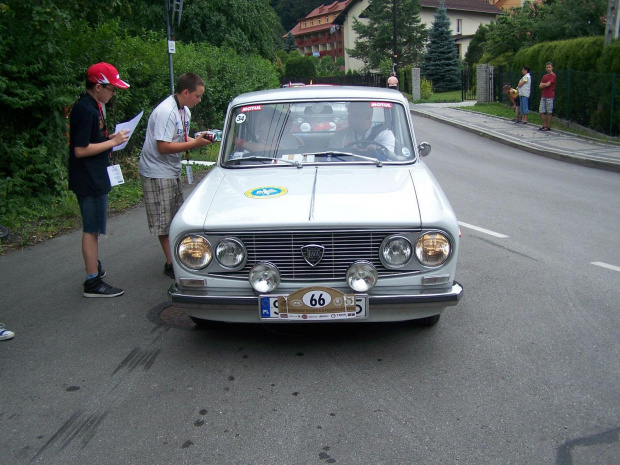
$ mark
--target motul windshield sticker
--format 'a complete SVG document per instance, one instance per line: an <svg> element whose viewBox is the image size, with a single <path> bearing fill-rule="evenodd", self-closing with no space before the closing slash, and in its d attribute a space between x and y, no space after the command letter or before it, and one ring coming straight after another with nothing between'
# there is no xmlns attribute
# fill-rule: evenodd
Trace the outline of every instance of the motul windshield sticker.
<svg viewBox="0 0 620 465"><path fill-rule="evenodd" d="M263 107L262 105L254 105L250 106L242 107L241 110L242 113L253 111L260 111L264 108Z"/></svg>
<svg viewBox="0 0 620 465"><path fill-rule="evenodd" d="M283 187L271 186L265 186L261 187L255 188L249 190L245 192L245 196L256 199L273 198L285 195L288 191L288 189Z"/></svg>
<svg viewBox="0 0 620 465"><path fill-rule="evenodd" d="M392 103L388 102L370 102L370 106L373 108L392 108Z"/></svg>

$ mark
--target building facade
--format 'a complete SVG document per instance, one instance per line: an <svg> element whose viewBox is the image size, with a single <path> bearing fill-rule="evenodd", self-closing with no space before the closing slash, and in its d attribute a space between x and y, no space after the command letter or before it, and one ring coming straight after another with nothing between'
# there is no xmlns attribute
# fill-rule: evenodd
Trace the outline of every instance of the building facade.
<svg viewBox="0 0 620 465"><path fill-rule="evenodd" d="M334 59L345 56L344 43L344 30L342 25L333 23L335 20L352 0L346 0L344 1L335 1L330 4L317 7L298 23L290 32L294 37L297 48L301 54L309 56L313 55L318 57L329 56Z"/></svg>
<svg viewBox="0 0 620 465"><path fill-rule="evenodd" d="M459 56L462 60L473 37L480 24L488 24L504 13L501 9L482 0L444 0ZM344 46L345 70L361 70L364 65L362 61L351 57L346 50L355 48L356 35L352 28L353 18L361 22L368 21L363 13L368 6L369 0L350 0L342 12L336 19L336 23L342 25ZM420 16L422 21L428 29L432 27L440 0L420 0Z"/></svg>

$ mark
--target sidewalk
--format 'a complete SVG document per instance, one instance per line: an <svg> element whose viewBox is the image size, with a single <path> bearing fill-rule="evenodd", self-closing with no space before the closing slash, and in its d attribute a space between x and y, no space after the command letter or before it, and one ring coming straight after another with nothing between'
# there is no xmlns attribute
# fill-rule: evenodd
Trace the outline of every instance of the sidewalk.
<svg viewBox="0 0 620 465"><path fill-rule="evenodd" d="M554 130L548 132L538 131L538 125L530 124L524 125L515 123L503 118L467 111L467 106L472 106L475 102L444 104L410 104L412 114L453 125L496 141L533 153L544 156L582 165L611 171L620 172L620 146L612 143L605 143L562 131Z"/></svg>

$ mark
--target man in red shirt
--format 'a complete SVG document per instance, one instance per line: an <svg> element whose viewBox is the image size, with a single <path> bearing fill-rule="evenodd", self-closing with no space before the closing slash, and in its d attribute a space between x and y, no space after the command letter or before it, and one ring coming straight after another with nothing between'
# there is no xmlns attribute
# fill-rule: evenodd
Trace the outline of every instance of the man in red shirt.
<svg viewBox="0 0 620 465"><path fill-rule="evenodd" d="M538 129L544 131L549 131L551 123L553 110L553 105L555 94L556 75L553 72L553 64L550 62L546 62L546 73L543 77L539 86L542 91L539 109L539 111L542 121L542 126Z"/></svg>

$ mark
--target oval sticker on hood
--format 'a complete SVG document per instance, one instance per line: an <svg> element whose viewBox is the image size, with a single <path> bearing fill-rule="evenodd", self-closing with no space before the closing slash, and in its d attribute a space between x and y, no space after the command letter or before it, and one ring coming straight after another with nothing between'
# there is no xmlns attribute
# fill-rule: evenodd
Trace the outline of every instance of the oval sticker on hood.
<svg viewBox="0 0 620 465"><path fill-rule="evenodd" d="M278 197L284 195L288 192L288 188L273 186L264 186L262 187L254 188L249 190L245 192L245 196L256 199L263 198L271 198Z"/></svg>

